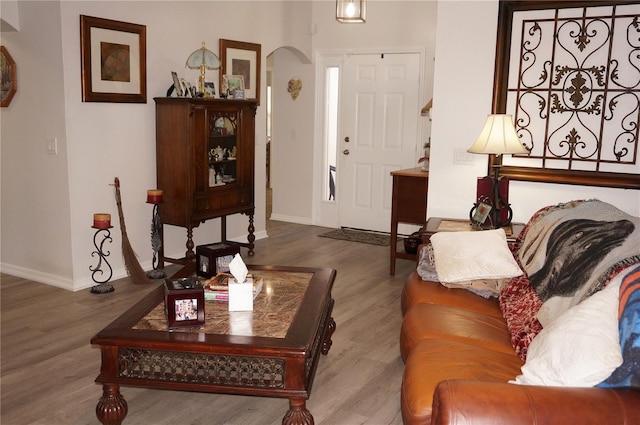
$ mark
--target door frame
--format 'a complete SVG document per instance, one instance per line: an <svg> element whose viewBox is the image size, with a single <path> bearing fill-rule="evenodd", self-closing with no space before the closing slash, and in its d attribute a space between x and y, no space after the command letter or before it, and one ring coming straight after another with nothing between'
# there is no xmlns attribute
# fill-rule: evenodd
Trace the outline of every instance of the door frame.
<svg viewBox="0 0 640 425"><path fill-rule="evenodd" d="M341 112L342 104L342 82L344 57L354 55L389 54L418 54L420 63L418 89L419 93L419 104L426 104L425 82L426 64L425 65L426 47L406 47L402 48L349 50L318 50L315 55L316 74L315 100L315 122L313 170L313 180L314 184L312 196L312 223L315 225L334 228L340 228L339 206L340 194L340 185L337 185L335 202L322 199L323 195L324 179L323 171L325 130L324 110L325 100L325 69L329 66L336 66L340 68L340 81L338 109ZM419 122L417 131L418 137L416 148L416 168L423 144L425 126ZM339 111L338 124L338 135L342 134L341 114ZM338 155L336 162L339 171L342 155Z"/></svg>

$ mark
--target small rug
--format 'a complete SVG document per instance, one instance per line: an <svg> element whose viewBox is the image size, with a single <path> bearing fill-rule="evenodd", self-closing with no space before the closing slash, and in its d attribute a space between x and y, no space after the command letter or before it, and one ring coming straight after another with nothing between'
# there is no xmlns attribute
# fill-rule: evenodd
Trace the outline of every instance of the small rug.
<svg viewBox="0 0 640 425"><path fill-rule="evenodd" d="M349 229L337 229L319 235L317 236L337 239L383 246L388 246L390 242L390 236L385 234L376 233Z"/></svg>

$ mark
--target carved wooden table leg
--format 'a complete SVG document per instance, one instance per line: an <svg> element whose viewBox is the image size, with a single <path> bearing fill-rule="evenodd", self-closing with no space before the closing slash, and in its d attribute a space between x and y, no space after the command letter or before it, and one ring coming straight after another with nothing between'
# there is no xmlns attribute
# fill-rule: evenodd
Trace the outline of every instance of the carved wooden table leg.
<svg viewBox="0 0 640 425"><path fill-rule="evenodd" d="M253 256L255 254L254 249L254 245L255 237L254 233L255 231L254 220L254 216L253 211L249 216L248 237L247 237L249 244L248 249L249 247L248 254L249 256Z"/></svg>
<svg viewBox="0 0 640 425"><path fill-rule="evenodd" d="M331 338L336 329L336 324L333 318L331 317L326 330L321 352L323 355L327 355L332 345L332 341Z"/></svg>
<svg viewBox="0 0 640 425"><path fill-rule="evenodd" d="M306 404L304 399L292 398L290 400L290 408L285 415L282 421L282 425L314 425L314 421L313 417L310 412L306 408Z"/></svg>
<svg viewBox="0 0 640 425"><path fill-rule="evenodd" d="M124 398L119 391L119 385L115 384L109 384L105 383L103 386L103 394L96 407L96 415L102 424L107 425L120 425L124 419L128 411L128 407Z"/></svg>

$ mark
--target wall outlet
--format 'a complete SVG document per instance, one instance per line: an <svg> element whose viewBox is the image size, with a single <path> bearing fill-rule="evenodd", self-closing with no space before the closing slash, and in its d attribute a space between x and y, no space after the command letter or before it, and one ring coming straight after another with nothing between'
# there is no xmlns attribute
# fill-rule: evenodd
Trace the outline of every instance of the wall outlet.
<svg viewBox="0 0 640 425"><path fill-rule="evenodd" d="M46 138L47 152L47 154L53 155L57 155L58 151L57 138L53 137L49 137L51 138Z"/></svg>

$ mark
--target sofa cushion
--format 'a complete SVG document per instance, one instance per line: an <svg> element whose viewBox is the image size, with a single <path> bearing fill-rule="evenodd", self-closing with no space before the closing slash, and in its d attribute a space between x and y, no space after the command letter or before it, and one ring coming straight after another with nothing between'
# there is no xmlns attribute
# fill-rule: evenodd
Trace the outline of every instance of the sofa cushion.
<svg viewBox="0 0 640 425"><path fill-rule="evenodd" d="M616 387L640 387L640 271L640 267L637 267L625 275L619 290L619 308L618 313L619 325L619 341L622 351L623 363L603 382L598 386L607 388Z"/></svg>
<svg viewBox="0 0 640 425"><path fill-rule="evenodd" d="M419 342L410 353L405 365L402 388L401 407L403 418L405 424L429 424L431 415L433 395L438 382L448 379L465 379L490 382L500 382L504 383L514 378L519 372L522 362L513 352L509 353L492 350L488 348L445 339L428 339Z"/></svg>
<svg viewBox="0 0 640 425"><path fill-rule="evenodd" d="M623 362L617 333L618 290L621 279L615 279L604 289L566 312L549 326L543 329L530 344L526 361L522 368L522 374L516 378L515 383L533 385L592 387L610 375L612 371Z"/></svg>
<svg viewBox="0 0 640 425"><path fill-rule="evenodd" d="M416 304L437 304L450 306L501 318L502 314L497 299L493 298L485 299L463 289L455 288L448 288L437 282L423 280L416 272L412 272L409 276L404 286L401 301L402 312L403 316L409 308Z"/></svg>
<svg viewBox="0 0 640 425"><path fill-rule="evenodd" d="M416 304L407 311L403 319L400 338L400 346L402 358L406 359L409 353L418 342L425 339L446 339L460 341L464 343L512 354L514 350L510 342L510 337L504 319L454 307L435 304Z"/></svg>

